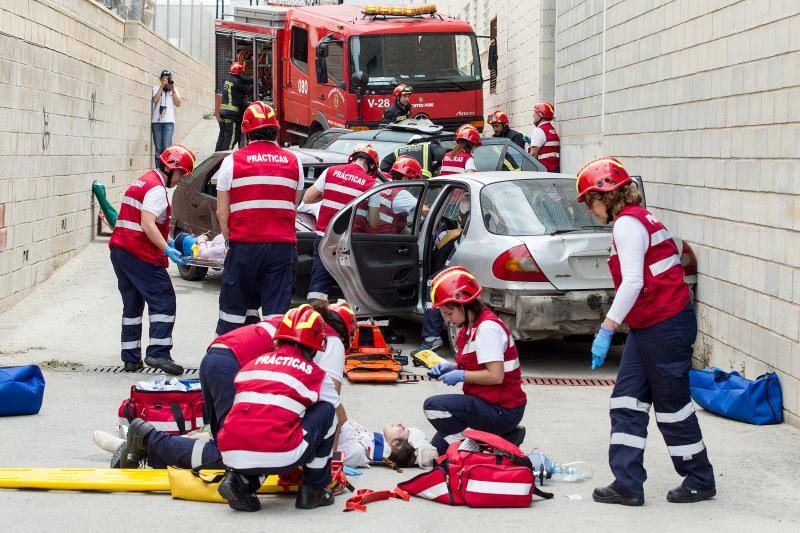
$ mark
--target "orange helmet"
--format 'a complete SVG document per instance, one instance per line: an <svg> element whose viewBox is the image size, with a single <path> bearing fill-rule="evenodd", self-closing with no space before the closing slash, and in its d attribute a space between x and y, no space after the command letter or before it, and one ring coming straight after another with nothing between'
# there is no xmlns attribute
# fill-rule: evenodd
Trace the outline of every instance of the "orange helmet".
<svg viewBox="0 0 800 533"><path fill-rule="evenodd" d="M308 304L304 304L296 308L291 309L285 314L275 333L274 338L276 340L292 341L307 347L315 351L321 351L325 349L326 343L326 338L323 317Z"/></svg>
<svg viewBox="0 0 800 533"><path fill-rule="evenodd" d="M509 123L507 115L503 111L497 110L489 115L487 118L487 121L489 124L498 123L498 122L506 125Z"/></svg>
<svg viewBox="0 0 800 533"><path fill-rule="evenodd" d="M411 156L399 156L391 168L391 172L397 172L403 175L404 177L412 179L419 179L422 175L422 168L419 162Z"/></svg>
<svg viewBox="0 0 800 533"><path fill-rule="evenodd" d="M237 61L235 62L234 62L230 65L229 74L234 75L241 75L245 70L245 64L241 62Z"/></svg>
<svg viewBox="0 0 800 533"><path fill-rule="evenodd" d="M376 168L379 164L379 156L377 152L370 144L360 146L356 147L350 155L347 161L352 163L356 158L361 157L365 157L371 161Z"/></svg>
<svg viewBox="0 0 800 533"><path fill-rule="evenodd" d="M255 101L244 112L241 128L242 133L248 133L265 128L273 128L280 129L280 125L276 118L276 114L272 107L261 101Z"/></svg>
<svg viewBox="0 0 800 533"><path fill-rule="evenodd" d="M471 273L463 267L455 266L443 270L435 276L432 282L431 295L431 300L433 308L438 308L443 305L449 303L465 304L476 300L482 292L482 288Z"/></svg>
<svg viewBox="0 0 800 533"><path fill-rule="evenodd" d="M541 102L536 104L533 108L535 112L539 114L545 119L549 120L554 118L554 108L552 104L545 102Z"/></svg>
<svg viewBox="0 0 800 533"><path fill-rule="evenodd" d="M183 170L187 175L193 172L195 164L195 154L188 148L181 144L173 144L165 149L160 155L159 159L163 164L165 169L169 172L178 169Z"/></svg>
<svg viewBox="0 0 800 533"><path fill-rule="evenodd" d="M610 157L603 157L592 160L583 166L577 175L576 186L577 198L578 202L585 202L585 194L592 191L607 192L618 189L626 185L632 181L624 167L616 158Z"/></svg>
<svg viewBox="0 0 800 533"><path fill-rule="evenodd" d="M476 146L481 146L481 137L479 131L473 126L468 124L460 127L457 131L455 137L456 141L461 140L467 141Z"/></svg>
<svg viewBox="0 0 800 533"><path fill-rule="evenodd" d="M393 91L393 94L397 100L400 96L404 94L409 95L413 93L413 90L411 86L404 84L398 84Z"/></svg>
<svg viewBox="0 0 800 533"><path fill-rule="evenodd" d="M344 326L348 336L346 348L348 348L353 343L355 336L357 325L355 313L347 302L343 300L339 300L334 304L328 306L327 310L332 313L340 319Z"/></svg>

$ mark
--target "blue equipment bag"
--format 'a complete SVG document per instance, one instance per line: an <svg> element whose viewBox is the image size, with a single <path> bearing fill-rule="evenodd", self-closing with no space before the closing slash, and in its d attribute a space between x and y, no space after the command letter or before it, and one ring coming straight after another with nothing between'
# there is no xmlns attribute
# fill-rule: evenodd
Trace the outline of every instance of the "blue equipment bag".
<svg viewBox="0 0 800 533"><path fill-rule="evenodd" d="M37 414L42 404L45 386L45 380L39 367L35 365L12 367L0 367L0 416L26 415Z"/></svg>
<svg viewBox="0 0 800 533"><path fill-rule="evenodd" d="M742 377L737 371L727 372L721 370L704 371L692 369L690 373L691 396L696 403L707 410L729 418L756 425L775 424L782 422L782 393L778 377L774 372L765 374L752 381Z"/></svg>

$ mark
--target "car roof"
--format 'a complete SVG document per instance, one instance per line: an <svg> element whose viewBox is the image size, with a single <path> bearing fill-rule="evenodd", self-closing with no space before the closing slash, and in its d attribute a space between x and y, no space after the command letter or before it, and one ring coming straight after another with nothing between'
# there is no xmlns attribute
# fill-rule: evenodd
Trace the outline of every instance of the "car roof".
<svg viewBox="0 0 800 533"><path fill-rule="evenodd" d="M377 129L373 130L356 131L343 134L335 139L374 140L392 142L396 142L405 144L412 140L426 138L434 138L451 137L455 134L451 132L426 133L391 129Z"/></svg>
<svg viewBox="0 0 800 533"><path fill-rule="evenodd" d="M305 165L324 164L337 164L346 163L348 158L346 155L337 152L325 150L301 148L296 146L287 148L299 157L301 164ZM215 152L215 156L217 153L224 157L234 152L231 150Z"/></svg>
<svg viewBox="0 0 800 533"><path fill-rule="evenodd" d="M575 175L569 174L545 172L525 171L516 171L512 172L504 171L492 171L488 172L472 172L465 174L453 175L431 178L430 182L441 181L456 181L473 182L480 185L486 185L499 182L524 180L527 179L563 179L576 180Z"/></svg>

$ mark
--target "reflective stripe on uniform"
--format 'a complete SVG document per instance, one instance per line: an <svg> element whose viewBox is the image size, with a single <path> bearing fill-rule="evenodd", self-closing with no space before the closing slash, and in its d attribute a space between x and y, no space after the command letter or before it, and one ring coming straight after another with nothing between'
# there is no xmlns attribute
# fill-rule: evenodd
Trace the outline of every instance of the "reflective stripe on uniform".
<svg viewBox="0 0 800 533"><path fill-rule="evenodd" d="M149 317L149 322L153 323L154 322L174 323L175 319L175 315L155 314L151 314Z"/></svg>
<svg viewBox="0 0 800 533"><path fill-rule="evenodd" d="M307 299L312 300L327 300L327 296L329 296L325 293L317 292L309 292L307 295Z"/></svg>
<svg viewBox="0 0 800 533"><path fill-rule="evenodd" d="M276 327L271 324L267 322L262 322L258 324L261 328L268 332L268 334L273 338L276 332Z"/></svg>
<svg viewBox="0 0 800 533"><path fill-rule="evenodd" d="M141 344L141 341L129 341L125 342L121 342L121 349L125 350L126 349L133 349L140 348Z"/></svg>
<svg viewBox="0 0 800 533"><path fill-rule="evenodd" d="M694 403L691 401L678 411L671 413L661 413L657 411L655 412L655 416L658 423L673 423L680 422L686 419L695 412Z"/></svg>
<svg viewBox="0 0 800 533"><path fill-rule="evenodd" d="M298 394L314 402L318 401L318 394L310 390L299 380L287 374L272 371L262 370L253 370L241 372L235 378L235 383L239 383L254 380L272 381L281 383L290 387L295 390Z"/></svg>
<svg viewBox="0 0 800 533"><path fill-rule="evenodd" d="M434 419L438 419L449 418L452 416L450 412L446 411L438 410L424 410L424 414L428 420Z"/></svg>
<svg viewBox="0 0 800 533"><path fill-rule="evenodd" d="M558 140L554 141L546 141L544 144L544 146L560 146L560 141Z"/></svg>
<svg viewBox="0 0 800 533"><path fill-rule="evenodd" d="M118 219L115 225L115 228L123 228L128 229L134 231L143 232L141 225L137 223L131 221L123 220Z"/></svg>
<svg viewBox="0 0 800 533"><path fill-rule="evenodd" d="M244 201L230 204L230 209L231 213L249 209L276 209L295 210L295 204L289 201L277 200L251 200L249 201Z"/></svg>
<svg viewBox="0 0 800 533"><path fill-rule="evenodd" d="M122 320L122 324L123 326L130 325L140 325L142 322L142 316L136 317L124 317L123 315Z"/></svg>
<svg viewBox="0 0 800 533"><path fill-rule="evenodd" d="M344 206L345 204L338 202L337 202L330 200L323 200L321 204L321 207L327 207L336 210L341 210Z"/></svg>
<svg viewBox="0 0 800 533"><path fill-rule="evenodd" d="M543 153L545 154L539 153L537 156L538 159L550 158L551 157L560 158L560 156L559 152L550 152L548 153Z"/></svg>
<svg viewBox="0 0 800 533"><path fill-rule="evenodd" d="M636 398L628 396L621 396L619 397L612 397L610 401L610 409L628 409L646 413L650 412L651 404L641 401Z"/></svg>
<svg viewBox="0 0 800 533"><path fill-rule="evenodd" d="M249 177L244 177L233 179L231 183L231 188L255 185L272 185L283 186L295 189L297 188L297 181L289 178L270 176L247 176Z"/></svg>
<svg viewBox="0 0 800 533"><path fill-rule="evenodd" d="M329 456L324 457L319 457L315 458L311 461L305 464L306 468L316 469L320 469L326 466L327 462L328 462Z"/></svg>
<svg viewBox="0 0 800 533"><path fill-rule="evenodd" d="M650 247L655 246L663 242L672 238L667 229L662 229L650 235Z"/></svg>
<svg viewBox="0 0 800 533"><path fill-rule="evenodd" d="M680 265L681 263L679 255L675 254L650 265L649 267L652 275L657 276L665 272L676 265Z"/></svg>
<svg viewBox="0 0 800 533"><path fill-rule="evenodd" d="M131 206L141 211L143 207L142 203L132 198L127 196L123 196L122 201L123 204L126 204Z"/></svg>
<svg viewBox="0 0 800 533"><path fill-rule="evenodd" d="M622 445L635 448L645 449L646 442L646 438L624 433L611 433L610 444L613 445Z"/></svg>
<svg viewBox="0 0 800 533"><path fill-rule="evenodd" d="M357 197L361 195L362 191L358 189L345 186L337 184L333 184L325 183L325 189L331 191L339 192L353 197Z"/></svg>
<svg viewBox="0 0 800 533"><path fill-rule="evenodd" d="M443 165L440 170L440 172L462 173L465 173L465 169L461 167L447 166Z"/></svg>
<svg viewBox="0 0 800 533"><path fill-rule="evenodd" d="M232 323L237 323L242 324L246 321L246 316L231 314L224 312L220 310L219 313L219 318L224 321Z"/></svg>
<svg viewBox="0 0 800 533"><path fill-rule="evenodd" d="M297 462L303 455L308 446L306 441L302 440L298 446L291 450L283 452L257 452L245 450L231 450L221 452L224 464L230 468L237 469L260 468L267 468L288 466Z"/></svg>
<svg viewBox="0 0 800 533"><path fill-rule="evenodd" d="M244 403L273 406L279 407L292 412L302 417L306 410L306 406L287 396L249 391L247 392L241 392L236 394L233 401L233 405Z"/></svg>
<svg viewBox="0 0 800 533"><path fill-rule="evenodd" d="M701 439L699 442L687 445L667 446L669 454L674 457L681 457L685 460L690 460L692 456L701 452L705 449L704 443Z"/></svg>
<svg viewBox="0 0 800 533"><path fill-rule="evenodd" d="M191 460L191 468L197 468L203 464L202 458L204 449L206 444L206 440L196 440L194 444L192 449Z"/></svg>
<svg viewBox="0 0 800 533"><path fill-rule="evenodd" d="M168 346L172 346L173 342L171 337L167 338L149 338L149 345L151 346L155 345Z"/></svg>
<svg viewBox="0 0 800 533"><path fill-rule="evenodd" d="M259 309L247 309L246 312L246 316L252 316L256 317L260 319L261 317Z"/></svg>
<svg viewBox="0 0 800 533"><path fill-rule="evenodd" d="M520 368L520 363L518 358L516 358L511 360L505 361L503 363L504 368L504 372L511 372Z"/></svg>

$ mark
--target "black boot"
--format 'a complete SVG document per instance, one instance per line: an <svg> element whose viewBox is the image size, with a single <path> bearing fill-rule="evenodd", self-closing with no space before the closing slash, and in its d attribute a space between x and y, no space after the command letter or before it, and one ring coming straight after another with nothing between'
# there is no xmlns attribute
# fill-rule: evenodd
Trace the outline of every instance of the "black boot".
<svg viewBox="0 0 800 533"><path fill-rule="evenodd" d="M148 356L146 356L144 360L147 366L161 370L167 374L178 376L184 374L184 368L176 363L171 358L159 358Z"/></svg>
<svg viewBox="0 0 800 533"><path fill-rule="evenodd" d="M135 362L124 362L123 372L136 372L144 368L144 366L141 360Z"/></svg>
<svg viewBox="0 0 800 533"><path fill-rule="evenodd" d="M249 480L240 473L228 471L219 486L218 491L221 497L226 500L231 508L235 510L247 512L255 512L261 510L261 505L259 499L249 490L250 484Z"/></svg>
<svg viewBox="0 0 800 533"><path fill-rule="evenodd" d="M593 492L593 497L594 501L599 503L618 504L629 506L640 506L644 504L644 497L629 496L625 496L617 492L612 484L608 486L595 488Z"/></svg>
<svg viewBox="0 0 800 533"><path fill-rule="evenodd" d="M295 507L301 509L313 509L322 506L334 505L335 497L332 490L328 488L316 489L301 484L298 493L295 504Z"/></svg>
<svg viewBox="0 0 800 533"><path fill-rule="evenodd" d="M674 503L692 503L713 498L716 494L716 489L714 488L703 490L694 489L681 485L672 489L668 492L666 497L667 501Z"/></svg>
<svg viewBox="0 0 800 533"><path fill-rule="evenodd" d="M145 459L147 450L146 440L148 436L154 429L152 425L138 418L131 421L126 440L113 454L110 465L111 468L138 468L141 461Z"/></svg>
<svg viewBox="0 0 800 533"><path fill-rule="evenodd" d="M523 442L526 435L526 427L520 425L515 428L509 432L500 436L517 446L520 446Z"/></svg>

